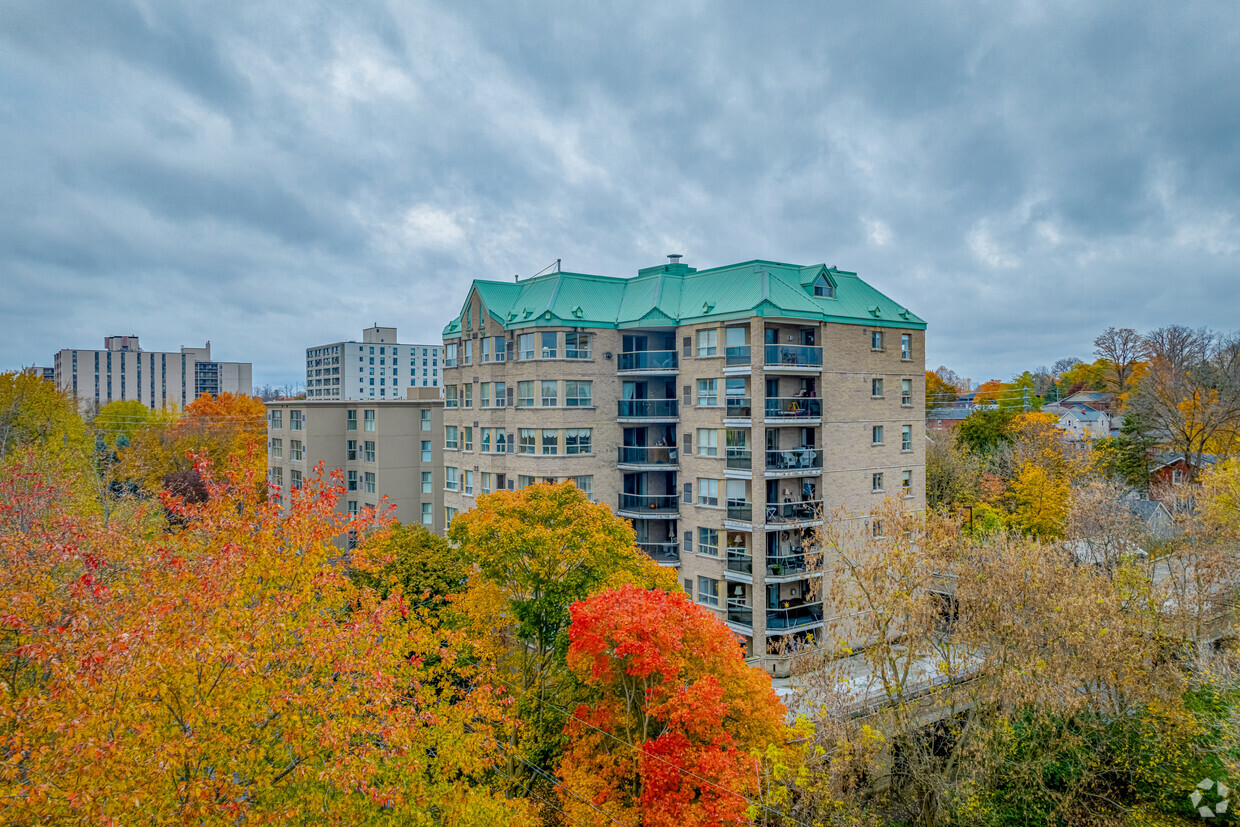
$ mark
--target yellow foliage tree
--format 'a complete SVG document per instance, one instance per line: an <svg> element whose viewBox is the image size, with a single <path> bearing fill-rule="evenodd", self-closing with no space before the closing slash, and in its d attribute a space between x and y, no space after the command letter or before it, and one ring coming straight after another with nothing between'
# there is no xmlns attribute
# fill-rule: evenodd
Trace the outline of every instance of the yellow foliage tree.
<svg viewBox="0 0 1240 827"><path fill-rule="evenodd" d="M1070 487L1066 479L1058 479L1043 466L1028 462L1021 469L1011 486L1014 505L1012 524L1026 534L1043 540L1054 539L1063 536L1068 510Z"/></svg>

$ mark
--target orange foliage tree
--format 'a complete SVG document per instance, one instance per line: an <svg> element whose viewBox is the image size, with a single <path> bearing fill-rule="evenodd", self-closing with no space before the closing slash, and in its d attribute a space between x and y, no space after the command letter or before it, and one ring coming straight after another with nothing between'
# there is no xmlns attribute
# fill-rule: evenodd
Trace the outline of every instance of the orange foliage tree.
<svg viewBox="0 0 1240 827"><path fill-rule="evenodd" d="M76 481L71 474L43 474L34 466L14 468L0 479L0 819L6 823L358 823L379 819L422 824L431 812L440 824L530 823L524 803L508 801L485 785L497 757L496 734L505 728L505 696L456 654L464 644L460 633L441 627L397 585L386 599L347 578L335 540L355 525L333 509L343 487L323 480L320 471L281 505L260 500L253 469L238 463L219 481L202 458L197 465L211 496L194 505L162 495L171 520L159 508L137 507L108 522L62 507Z"/></svg>
<svg viewBox="0 0 1240 827"><path fill-rule="evenodd" d="M783 743L785 710L765 673L746 665L734 635L712 613L692 603L685 594L625 586L573 604L567 664L580 681L596 694L593 703L579 705L567 728L570 744L559 766L561 804L569 818L586 824L607 824L612 819L655 827L662 825L717 825L750 823L745 811L757 793L758 759L749 751Z"/></svg>

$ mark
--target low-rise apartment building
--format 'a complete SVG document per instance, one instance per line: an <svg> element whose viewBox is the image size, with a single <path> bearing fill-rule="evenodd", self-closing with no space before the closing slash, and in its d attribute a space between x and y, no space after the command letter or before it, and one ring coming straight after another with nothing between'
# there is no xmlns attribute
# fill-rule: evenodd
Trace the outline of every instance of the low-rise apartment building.
<svg viewBox="0 0 1240 827"><path fill-rule="evenodd" d="M863 526L888 496L915 508L924 508L924 321L851 273L822 265L806 267L759 260L699 272L672 257L668 264L641 270L634 279L559 272L518 282L474 281L458 317L445 328L445 523L488 491L568 479L633 522L639 547L660 563L677 567L685 589L697 602L716 611L758 656L797 644L824 627L821 580L808 555L824 515L841 514Z"/></svg>
<svg viewBox="0 0 1240 827"><path fill-rule="evenodd" d="M397 400L359 401L282 400L267 402L269 465L268 480L274 493L300 487L322 461L325 474L340 469L347 490L337 510L355 515L368 507L379 507L384 497L394 508L391 515L400 522L419 524L439 533L443 528L443 404L437 389L410 389L410 398Z"/></svg>
<svg viewBox="0 0 1240 827"><path fill-rule="evenodd" d="M202 348L183 347L177 352L142 351L137 335L105 337L103 350L62 349L55 354L53 372L57 387L73 395L82 408L98 407L119 400L138 400L154 410L168 406L182 407L203 394L217 395L223 392L248 395L252 393L252 364L247 362L224 362L212 360L209 340Z"/></svg>
<svg viewBox="0 0 1240 827"><path fill-rule="evenodd" d="M363 331L363 342L347 341L306 348L306 396L313 400L364 400L403 399L410 388L441 387L442 345L398 343L397 328L374 326Z"/></svg>

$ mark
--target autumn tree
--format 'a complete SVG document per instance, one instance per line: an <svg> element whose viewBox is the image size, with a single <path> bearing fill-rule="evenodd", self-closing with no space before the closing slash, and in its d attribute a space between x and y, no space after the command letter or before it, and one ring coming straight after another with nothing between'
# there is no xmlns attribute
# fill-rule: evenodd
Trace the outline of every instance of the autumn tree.
<svg viewBox="0 0 1240 827"><path fill-rule="evenodd" d="M926 442L926 505L932 509L951 509L974 504L980 497L980 484L981 470L978 458L957 445L952 438L936 436Z"/></svg>
<svg viewBox="0 0 1240 827"><path fill-rule="evenodd" d="M370 535L353 551L354 575L361 583L375 589L383 599L398 589L404 595L415 601L440 601L464 591L469 573L469 565L461 549L437 534L419 525L394 524Z"/></svg>
<svg viewBox="0 0 1240 827"><path fill-rule="evenodd" d="M1121 328L1109 327L1094 339L1095 355L1106 362L1107 389L1120 396L1126 393L1136 365L1145 360L1148 350L1145 340L1137 331L1131 328Z"/></svg>
<svg viewBox="0 0 1240 827"><path fill-rule="evenodd" d="M1010 442L1011 437L1007 430L1013 415L1010 411L991 409L974 411L962 421L956 432L957 441L960 446L976 454L991 452Z"/></svg>
<svg viewBox="0 0 1240 827"><path fill-rule="evenodd" d="M748 803L756 794L758 759L749 751L784 742L784 707L773 690L769 676L746 664L734 634L713 614L690 601L684 593L641 589L627 584L573 604L566 664L591 693L591 700L578 706L567 727L568 743L558 773L563 783L559 800L569 818L582 824L639 823L648 826L749 824Z"/></svg>
<svg viewBox="0 0 1240 827"><path fill-rule="evenodd" d="M559 710L574 703L575 683L562 667L571 605L605 589L631 583L645 587L678 588L673 570L662 568L635 548L632 525L613 514L606 505L592 503L571 481L558 484L539 483L517 491L500 491L477 497L475 508L453 518L447 537L476 568L460 604L474 633L479 659L495 665L499 674L511 683L523 725L510 730L510 773L526 774L526 763L550 769L559 753L565 719Z"/></svg>
<svg viewBox="0 0 1240 827"><path fill-rule="evenodd" d="M237 461L220 479L201 457L198 469L211 495L198 505L164 498L181 526L168 531L160 509L133 509L109 523L61 506L77 479L70 468L52 476L27 463L0 478L0 735L0 810L6 823L360 823L380 820L426 824L532 824L525 802L509 801L489 787L501 755L497 738L506 731L505 692L464 659L465 633L440 627L396 587L386 599L346 577L334 539L352 526L334 507L344 487L315 475L282 506L258 499L251 470Z"/></svg>
<svg viewBox="0 0 1240 827"><path fill-rule="evenodd" d="M993 379L982 383L975 392L974 399L974 403L979 406L998 406L1001 400L1005 398L1003 393L1004 389L1004 385L999 379Z"/></svg>
<svg viewBox="0 0 1240 827"><path fill-rule="evenodd" d="M45 454L86 456L90 445L84 424L72 399L34 371L0 373L0 465L4 464L12 452L28 447Z"/></svg>
<svg viewBox="0 0 1240 827"><path fill-rule="evenodd" d="M925 371L926 407L927 412L936 407L945 407L956 401L960 392L958 388L945 382L938 374L930 371Z"/></svg>

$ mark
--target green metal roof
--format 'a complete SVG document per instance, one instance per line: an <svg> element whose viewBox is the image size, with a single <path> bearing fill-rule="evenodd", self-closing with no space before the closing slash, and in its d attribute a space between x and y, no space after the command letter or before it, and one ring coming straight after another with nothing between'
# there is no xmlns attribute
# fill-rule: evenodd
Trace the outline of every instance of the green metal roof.
<svg viewBox="0 0 1240 827"><path fill-rule="evenodd" d="M856 273L830 268L823 264L804 266L758 260L699 271L679 263L640 269L636 277L627 278L562 272L544 275L517 282L475 280L462 307L462 315L476 291L492 319L506 329L552 325L619 328L656 327L763 316L918 329L925 329L925 321L857 277ZM815 297L813 284L824 274L834 286L834 298ZM443 328L444 339L459 338L462 326L459 316Z"/></svg>

